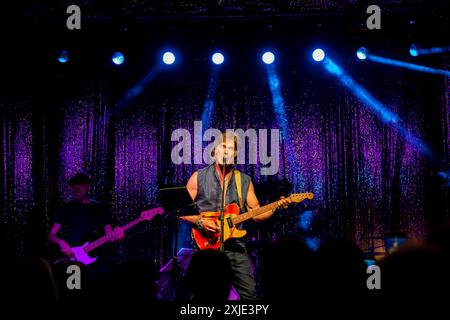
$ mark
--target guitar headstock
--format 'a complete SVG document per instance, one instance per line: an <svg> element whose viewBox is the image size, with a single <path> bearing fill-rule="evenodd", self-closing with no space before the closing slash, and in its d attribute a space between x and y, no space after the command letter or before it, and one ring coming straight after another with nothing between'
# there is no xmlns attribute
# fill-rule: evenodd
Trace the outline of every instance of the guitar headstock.
<svg viewBox="0 0 450 320"><path fill-rule="evenodd" d="M289 197L292 202L298 203L303 201L306 199L312 200L314 198L314 194L312 193L297 193L295 194L291 194Z"/></svg>
<svg viewBox="0 0 450 320"><path fill-rule="evenodd" d="M164 209L160 207L158 207L156 208L144 211L141 213L141 217L145 220L149 220L148 221L152 220L154 216L163 214L164 213Z"/></svg>

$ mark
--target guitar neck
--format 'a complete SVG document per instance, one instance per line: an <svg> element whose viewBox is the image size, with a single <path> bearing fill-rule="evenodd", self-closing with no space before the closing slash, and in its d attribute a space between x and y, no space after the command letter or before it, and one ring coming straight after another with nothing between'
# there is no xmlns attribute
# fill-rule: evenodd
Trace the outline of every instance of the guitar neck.
<svg viewBox="0 0 450 320"><path fill-rule="evenodd" d="M102 237L88 244L84 249L85 252L88 253L93 250L102 245L105 243L110 241L109 237L105 235L105 236ZM123 231L124 232L133 227L145 219L142 216L138 218L121 227Z"/></svg>
<svg viewBox="0 0 450 320"><path fill-rule="evenodd" d="M279 207L279 205L278 201L271 203L262 207L256 209L239 215L232 219L233 224L235 225L243 222L268 211L275 209Z"/></svg>

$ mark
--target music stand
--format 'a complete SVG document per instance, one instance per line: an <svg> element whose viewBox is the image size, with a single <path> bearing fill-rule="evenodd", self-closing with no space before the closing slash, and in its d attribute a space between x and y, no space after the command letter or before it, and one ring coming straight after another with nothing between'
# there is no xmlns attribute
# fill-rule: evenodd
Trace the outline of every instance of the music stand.
<svg viewBox="0 0 450 320"><path fill-rule="evenodd" d="M172 212L174 217L176 218L175 229L173 253L173 266L172 270L173 280L175 284L174 289L175 293L174 294L175 300L178 296L178 289L177 291L178 283L179 267L178 263L177 250L178 246L179 218L181 216L193 215L197 215L198 213L196 209L196 203L192 201L192 199L186 187L171 187L163 188L159 189L160 197L160 202L166 213L167 212Z"/></svg>

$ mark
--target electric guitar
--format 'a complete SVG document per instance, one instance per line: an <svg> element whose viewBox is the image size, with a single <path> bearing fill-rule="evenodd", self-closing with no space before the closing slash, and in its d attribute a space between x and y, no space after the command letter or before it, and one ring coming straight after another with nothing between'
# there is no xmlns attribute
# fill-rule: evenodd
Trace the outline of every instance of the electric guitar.
<svg viewBox="0 0 450 320"><path fill-rule="evenodd" d="M81 246L71 248L73 253L71 257L65 257L54 262L56 264L64 262L79 262L85 265L91 264L95 262L97 258L90 257L89 254L91 251L110 241L110 237L106 236L106 235L92 242L87 242ZM163 208L159 207L150 210L144 211L141 214L138 218L121 227L124 232L133 227L139 223L143 221L148 221L152 220L154 216L163 214L164 212Z"/></svg>
<svg viewBox="0 0 450 320"><path fill-rule="evenodd" d="M277 201L240 215L240 210L238 205L234 203L227 205L224 212L224 227L223 234L224 242L230 238L240 238L246 235L247 231L235 228L237 225L256 216L277 208L281 206L281 201ZM192 228L192 236L200 250L209 249L218 249L220 246L220 231L216 233L213 233L205 231L201 231L196 228ZM313 193L299 193L297 194L291 194L288 198L294 203L299 203L307 199L311 200L315 197ZM210 219L217 223L219 218L220 212L204 212L199 215L205 219Z"/></svg>

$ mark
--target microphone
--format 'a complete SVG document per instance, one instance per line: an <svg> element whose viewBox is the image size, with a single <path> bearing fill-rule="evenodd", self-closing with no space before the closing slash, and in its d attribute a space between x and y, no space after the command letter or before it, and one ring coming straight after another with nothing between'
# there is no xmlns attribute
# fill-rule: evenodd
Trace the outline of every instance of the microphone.
<svg viewBox="0 0 450 320"><path fill-rule="evenodd" d="M235 162L234 164L234 160L230 163L228 163L228 162L230 158L230 156L226 155L224 155L222 159L223 162L222 163L223 165L228 166L234 166Z"/></svg>

